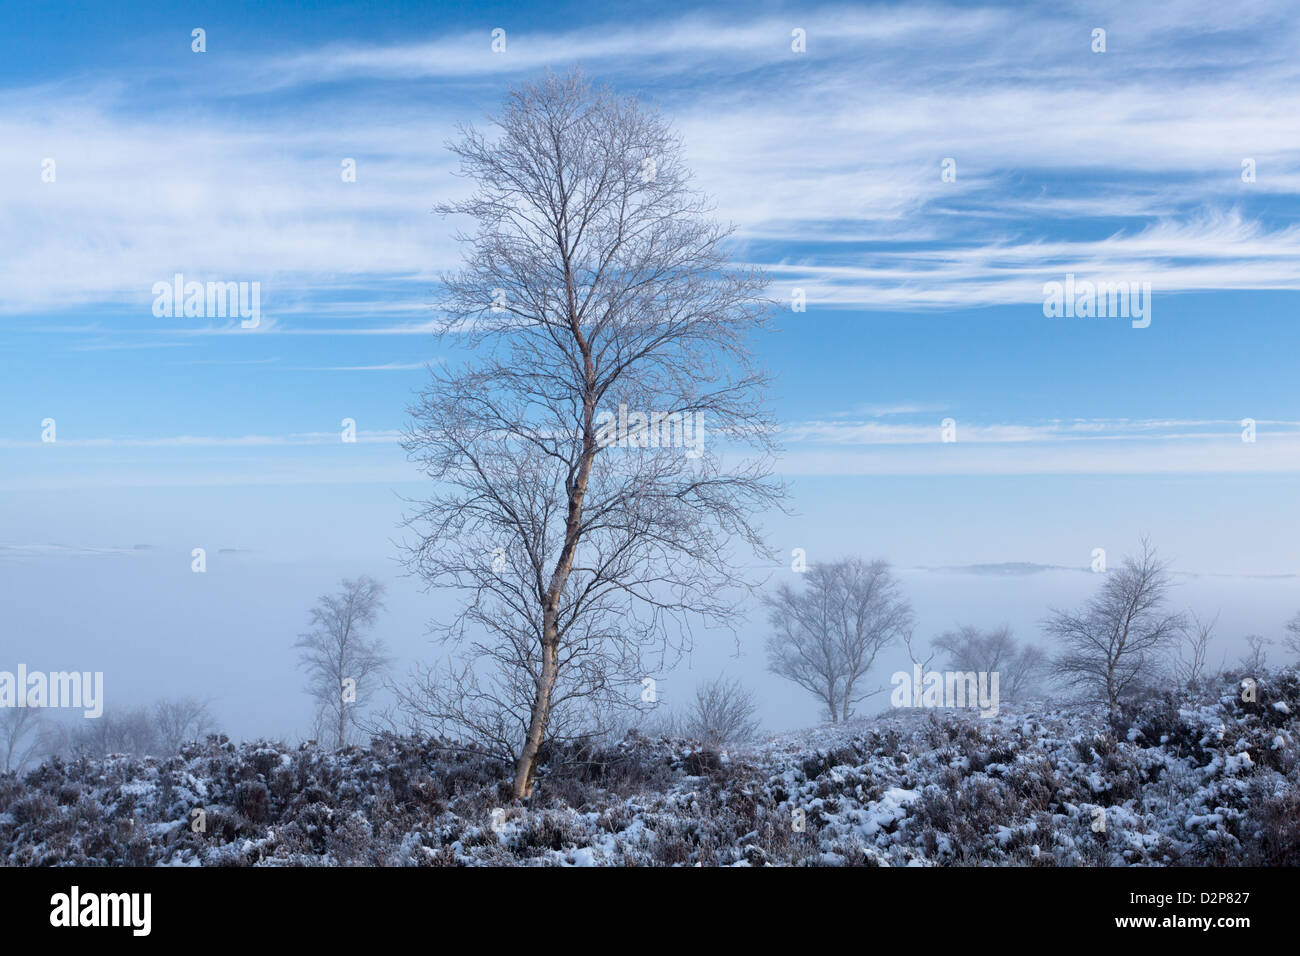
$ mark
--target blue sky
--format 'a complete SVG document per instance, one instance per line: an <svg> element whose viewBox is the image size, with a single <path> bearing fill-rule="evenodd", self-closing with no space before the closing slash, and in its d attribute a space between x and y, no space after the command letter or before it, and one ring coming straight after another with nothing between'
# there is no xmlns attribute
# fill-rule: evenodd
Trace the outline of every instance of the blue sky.
<svg viewBox="0 0 1300 956"><path fill-rule="evenodd" d="M272 568L294 587L250 598L249 618L279 599L290 619L340 571L393 577L401 499L422 489L394 441L426 364L457 359L455 342L432 338L438 273L457 264L454 226L429 210L466 189L443 146L459 121L482 121L512 83L579 63L595 78L661 108L677 125L700 184L737 228L735 259L767 268L777 300L804 289L807 312L783 311L757 347L773 371L796 515L769 521L776 548L885 557L906 568L1013 562L1085 567L1094 546L1121 555L1145 532L1188 573L1294 576L1300 531L1296 305L1300 298L1300 68L1295 61L1300 19L1287 3L1181 3L843 5L187 4L48 4L0 11L0 556L0 598L25 604L27 621L85 591L97 560L187 561L191 546ZM262 318L256 330L223 319L154 317L152 285L179 272L193 280L259 282ZM1067 275L1152 284L1151 326L1137 330L1124 318L1045 318L1042 287ZM1284 608L1300 605L1295 579L1279 576L1268 600L1242 600L1234 632L1280 626ZM426 606L411 596L389 639L417 654ZM1004 613L1031 630L1047 602L1027 584ZM144 571L115 583L136 607L160 586ZM358 442L339 441L342 419L357 421ZM957 442L940 442L942 419L956 420ZM30 659L49 635L18 638ZM193 28L206 30L206 53L190 52ZM41 442L43 419L57 421L57 443ZM1242 418L1256 420L1256 442L1242 442ZM491 52L492 29L506 30L506 51ZM792 30L806 31L806 52L791 51ZM1106 30L1106 52L1092 51L1094 28ZM339 176L346 158L356 160L356 183Z"/></svg>

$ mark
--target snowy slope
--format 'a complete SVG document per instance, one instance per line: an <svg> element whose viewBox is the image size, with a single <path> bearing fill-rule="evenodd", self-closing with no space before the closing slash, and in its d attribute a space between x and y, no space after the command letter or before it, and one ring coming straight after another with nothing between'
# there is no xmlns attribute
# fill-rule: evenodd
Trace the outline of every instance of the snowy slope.
<svg viewBox="0 0 1300 956"><path fill-rule="evenodd" d="M460 753L406 737L340 752L262 742L237 746L215 737L170 759L122 757L48 764L24 778L0 777L0 862L10 865L974 865L1223 865L1300 863L1300 773L1295 716L1300 707L1300 680L1293 669L1260 679L1257 702L1245 703L1230 682L1200 697L1161 697L1129 710L1114 731L1095 709L1038 702L987 719L957 711L896 711L876 719L782 735L744 752L713 754L684 741L633 737L596 751L567 750L552 757L527 808L504 799L508 768L476 753Z"/></svg>

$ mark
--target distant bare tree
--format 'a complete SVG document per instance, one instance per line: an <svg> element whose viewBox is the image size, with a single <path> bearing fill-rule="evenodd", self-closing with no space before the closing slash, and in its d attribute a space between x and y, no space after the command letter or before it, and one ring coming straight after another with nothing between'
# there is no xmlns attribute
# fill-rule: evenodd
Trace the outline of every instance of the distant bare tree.
<svg viewBox="0 0 1300 956"><path fill-rule="evenodd" d="M1122 568L1108 572L1099 593L1077 613L1054 610L1043 629L1061 643L1063 652L1052 664L1052 673L1064 683L1093 691L1106 702L1111 715L1118 715L1120 697L1153 674L1161 655L1175 641L1186 624L1183 615L1164 611L1171 583L1167 564L1159 560L1148 539L1142 538L1138 555L1126 557Z"/></svg>
<svg viewBox="0 0 1300 956"><path fill-rule="evenodd" d="M468 127L452 149L477 188L471 198L437 208L475 221L463 271L446 277L448 328L476 353L477 365L437 368L412 413L404 447L438 488L407 520L420 539L408 549L409 564L431 588L458 588L466 597L456 618L434 628L459 658L412 690L432 721L467 735L514 741L514 794L530 796L543 744L596 732L600 715L640 698L640 681L690 640L692 621L735 626L747 580L737 564L738 550L767 554L753 516L780 500L781 487L771 479L774 428L765 408L766 375L753 361L748 341L770 308L759 272L730 265L729 231L710 220L708 203L692 188L677 136L656 113L588 84L577 72L511 90L493 140Z"/></svg>
<svg viewBox="0 0 1300 956"><path fill-rule="evenodd" d="M946 632L934 640L934 646L948 654L948 668L960 672L999 673L999 694L1013 700L1033 691L1039 678L1047 669L1047 656L1040 647L1030 644L1020 645L1015 639L1009 626L1005 625L985 631L967 624L954 631Z"/></svg>
<svg viewBox="0 0 1300 956"><path fill-rule="evenodd" d="M99 757L117 753L137 755L167 755L177 752L183 743L197 739L214 730L214 723L205 703L191 698L160 699L152 706L107 711L99 718L78 721L71 728L52 730L54 736L62 738L62 743L52 749Z"/></svg>
<svg viewBox="0 0 1300 956"><path fill-rule="evenodd" d="M755 719L757 704L752 694L738 681L719 677L700 683L697 687L694 700L684 718L682 731L684 735L714 748L749 743L759 735L759 722Z"/></svg>
<svg viewBox="0 0 1300 956"><path fill-rule="evenodd" d="M1007 676L1007 695L1013 700L1025 696L1039 693L1043 690L1042 683L1050 668L1050 657L1044 649L1035 644L1024 643L1003 671Z"/></svg>
<svg viewBox="0 0 1300 956"><path fill-rule="evenodd" d="M1179 686L1185 689L1196 689L1208 675L1208 649L1219 615L1207 622L1192 613L1181 631L1176 652L1171 664L1172 676Z"/></svg>
<svg viewBox="0 0 1300 956"><path fill-rule="evenodd" d="M327 725L339 748L345 746L349 726L355 725L357 711L364 699L363 689L370 690L370 678L378 676L389 663L382 641L366 640L366 631L375 624L383 607L384 585L366 575L353 580L343 580L338 595L322 595L310 613L310 630L300 635L295 645L300 649L300 665L308 674L307 690L317 702L317 727L323 730Z"/></svg>
<svg viewBox="0 0 1300 956"><path fill-rule="evenodd" d="M902 596L886 562L850 558L811 567L804 573L805 585L800 591L785 583L765 601L773 631L767 642L769 670L800 685L822 701L832 722L847 720L852 714L854 705L877 691L864 691L862 681L883 648L908 633L913 610Z"/></svg>
<svg viewBox="0 0 1300 956"><path fill-rule="evenodd" d="M1241 659L1241 667L1252 673L1257 674L1265 668L1266 662L1266 653L1264 648L1275 642L1256 634L1246 635L1247 652Z"/></svg>
<svg viewBox="0 0 1300 956"><path fill-rule="evenodd" d="M82 754L101 758L115 753L137 755L157 754L158 738L152 713L144 706L129 709L106 711L98 718L79 720L68 736L68 748L75 754Z"/></svg>
<svg viewBox="0 0 1300 956"><path fill-rule="evenodd" d="M1300 657L1300 611L1285 625L1288 634L1283 639L1283 644L1293 653Z"/></svg>
<svg viewBox="0 0 1300 956"><path fill-rule="evenodd" d="M160 699L155 703L153 717L158 743L163 752L169 754L178 752L183 744L199 739L215 730L215 723L206 703L191 697L175 699Z"/></svg>
<svg viewBox="0 0 1300 956"><path fill-rule="evenodd" d="M0 772L20 773L27 768L28 763L44 749L48 741L46 722L40 709L33 707L5 707L0 710L0 754L3 758Z"/></svg>

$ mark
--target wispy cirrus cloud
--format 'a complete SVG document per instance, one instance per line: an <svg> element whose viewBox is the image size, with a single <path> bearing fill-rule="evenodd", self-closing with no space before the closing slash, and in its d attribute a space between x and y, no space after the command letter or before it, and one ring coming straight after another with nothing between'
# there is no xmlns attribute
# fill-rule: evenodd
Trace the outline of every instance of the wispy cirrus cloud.
<svg viewBox="0 0 1300 956"><path fill-rule="evenodd" d="M941 420L924 423L889 423L876 420L856 421L832 418L789 423L781 427L781 437L785 442L845 446L865 445L986 444L1122 441L1132 442L1215 441L1230 439L1242 444L1243 421L1224 419L1086 419L1052 420L1034 423L953 423L953 438L945 439ZM1272 437L1300 437L1300 420L1252 420L1257 441L1261 434Z"/></svg>
<svg viewBox="0 0 1300 956"><path fill-rule="evenodd" d="M942 422L909 423L828 419L791 423L780 430L785 449L780 470L791 475L853 476L874 475L994 475L1257 474L1300 473L1300 420L1254 420L1248 432L1241 420L1189 419L1081 419L989 424L956 421L946 438Z"/></svg>
<svg viewBox="0 0 1300 956"><path fill-rule="evenodd" d="M1160 18L1118 3L1049 11L1033 6L820 6L788 14L654 14L653 29L623 20L541 31L509 28L506 53L493 54L486 31L393 43L335 43L254 58L216 76L184 77L235 103L279 94L240 119L184 101L187 136L173 135L182 114L149 67L98 84L0 90L0 236L0 311L21 312L83 302L113 302L147 319L150 284L179 270L204 278L262 281L267 311L287 334L421 334L421 324L355 323L330 330L322 290L342 285L386 292L368 299L430 302L428 291L459 255L450 224L428 214L432 204L465 188L442 145L460 121L496 104L506 82L577 64L668 109L681 130L701 186L717 198L719 214L740 224L738 256L769 267L780 286L804 288L814 306L902 309L952 308L1039 300L1042 283L1065 272L1143 276L1158 293L1228 289L1300 289L1300 232L1289 223L1300 206L1300 79L1291 56L1298 33L1283 4L1262 4L1243 10L1185 1L1163 7ZM1090 31L1099 24L1110 31L1106 54L1090 52ZM39 182L39 162L46 156L59 160L57 183ZM341 183L338 166L345 156L357 159L357 183ZM334 315L372 316L363 297ZM1258 164L1255 183L1240 179L1243 158ZM790 50L795 27L807 33L806 53ZM955 162L956 180L941 180L942 159Z"/></svg>
<svg viewBox="0 0 1300 956"><path fill-rule="evenodd" d="M288 446L336 445L341 441L339 432L306 432L279 435L257 434L230 436L205 436L187 435L144 437L59 437L56 445L74 448L108 448L125 447L148 448L238 448ZM357 430L354 441L359 444L395 444L400 442L402 433L398 430L379 430L365 431ZM38 448L44 445L41 441L0 439L0 448Z"/></svg>
<svg viewBox="0 0 1300 956"><path fill-rule="evenodd" d="M905 422L832 418L788 423L779 429L783 450L779 470L789 475L1024 474L1133 474L1152 473L1215 474L1300 473L1300 420L1255 420L1253 441L1243 441L1242 421L1209 419L1077 419L1019 423L958 423L947 441L941 422ZM288 481L282 466L293 467L293 458L275 458L279 452L340 444L338 431L282 434L60 437L57 445L87 454L124 448L157 449L179 453L203 448L214 452L257 449L268 455L258 473L269 482ZM329 475L329 480L377 481L412 480L416 473L396 467L375 468L363 462ZM185 458L159 462L147 485L202 483ZM357 444L394 447L403 439L400 429L357 431ZM38 440L21 441L2 439L0 447L46 455L48 448ZM222 483L258 484L258 475L234 476L218 470ZM317 484L310 471L294 470L295 480Z"/></svg>
<svg viewBox="0 0 1300 956"><path fill-rule="evenodd" d="M426 369L432 364L438 364L439 360L434 359L424 362L402 363L396 362L368 365L338 366L326 366L295 368L286 369L292 371L405 371Z"/></svg>

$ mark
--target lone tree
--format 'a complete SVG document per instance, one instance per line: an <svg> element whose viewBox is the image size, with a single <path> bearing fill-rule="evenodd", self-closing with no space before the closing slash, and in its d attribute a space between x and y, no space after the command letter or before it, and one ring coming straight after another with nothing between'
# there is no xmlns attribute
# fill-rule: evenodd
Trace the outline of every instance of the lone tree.
<svg viewBox="0 0 1300 956"><path fill-rule="evenodd" d="M295 645L300 649L300 665L308 675L307 689L317 702L317 726L337 733L337 747L345 746L348 725L355 725L357 708L362 700L361 687L368 684L368 678L381 672L389 663L381 641L368 641L364 634L376 621L383 604L384 585L366 575L353 580L343 580L338 595L322 595L310 613L310 630L300 635Z"/></svg>
<svg viewBox="0 0 1300 956"><path fill-rule="evenodd" d="M543 744L589 733L599 714L629 701L651 670L644 656L688 645L693 623L730 624L738 609L737 551L767 553L754 517L784 494L771 478L772 428L764 402L766 374L755 365L747 343L768 309L761 274L729 265L729 229L714 223L682 162L680 140L656 113L588 84L578 72L511 90L491 140L469 126L451 148L476 188L470 198L437 208L473 220L464 269L445 278L447 335L460 334L475 361L437 369L414 407L404 447L435 484L435 493L407 518L419 541L408 545L408 561L429 587L460 588L465 598L453 620L434 627L461 655L428 690L423 713L453 732L514 738L514 795L531 796Z"/></svg>
<svg viewBox="0 0 1300 956"><path fill-rule="evenodd" d="M767 642L769 669L808 690L824 703L832 723L850 718L854 704L878 691L863 691L862 680L882 650L900 637L909 636L913 615L910 605L902 596L886 562L851 558L812 567L805 573L806 585L797 591L785 583L766 602L773 631Z"/></svg>
<svg viewBox="0 0 1300 956"><path fill-rule="evenodd" d="M1063 652L1051 665L1052 672L1061 682L1094 692L1106 702L1112 716L1118 715L1120 698L1158 670L1160 656L1178 640L1187 625L1183 615L1164 611L1172 583L1166 563L1160 560L1148 539L1142 538L1138 555L1126 557L1121 569L1109 571L1099 593L1076 613L1054 610L1043 629L1061 643Z"/></svg>

